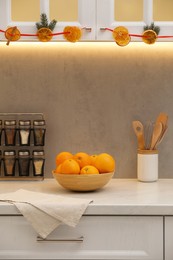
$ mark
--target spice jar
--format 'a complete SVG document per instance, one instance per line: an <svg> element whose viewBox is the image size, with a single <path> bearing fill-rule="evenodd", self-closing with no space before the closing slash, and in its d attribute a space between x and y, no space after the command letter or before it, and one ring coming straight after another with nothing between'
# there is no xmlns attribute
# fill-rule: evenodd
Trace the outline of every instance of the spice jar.
<svg viewBox="0 0 173 260"><path fill-rule="evenodd" d="M15 170L16 156L15 151L11 150L9 151L4 151L4 175L7 176L14 176L15 174Z"/></svg>
<svg viewBox="0 0 173 260"><path fill-rule="evenodd" d="M21 150L19 151L18 152L18 162L19 172L19 176L29 176L30 162L30 152L27 150Z"/></svg>
<svg viewBox="0 0 173 260"><path fill-rule="evenodd" d="M34 120L33 123L34 139L34 145L37 146L44 146L45 140L45 131L46 133L45 125L45 120Z"/></svg>
<svg viewBox="0 0 173 260"><path fill-rule="evenodd" d="M29 120L20 120L19 123L19 142L21 146L29 146L30 144L31 127L31 121Z"/></svg>
<svg viewBox="0 0 173 260"><path fill-rule="evenodd" d="M34 152L33 150L33 155L32 159L33 165L33 172L34 176L43 176L44 174L44 165L45 161L44 152L43 150L35 150Z"/></svg>
<svg viewBox="0 0 173 260"><path fill-rule="evenodd" d="M16 120L5 120L4 123L5 140L5 145L8 146L14 146L16 141Z"/></svg>

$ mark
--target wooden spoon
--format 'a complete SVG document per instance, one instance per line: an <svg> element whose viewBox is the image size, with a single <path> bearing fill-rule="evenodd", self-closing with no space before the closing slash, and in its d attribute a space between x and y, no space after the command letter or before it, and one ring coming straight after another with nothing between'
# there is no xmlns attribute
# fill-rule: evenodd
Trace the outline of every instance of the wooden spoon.
<svg viewBox="0 0 173 260"><path fill-rule="evenodd" d="M143 150L145 149L145 144L144 133L144 129L142 123L139 121L133 121L132 124L134 131L137 137L138 143L138 149Z"/></svg>
<svg viewBox="0 0 173 260"><path fill-rule="evenodd" d="M155 147L160 138L160 137L162 134L162 132L163 126L161 122L157 122L154 127L152 136L150 150L154 150Z"/></svg>

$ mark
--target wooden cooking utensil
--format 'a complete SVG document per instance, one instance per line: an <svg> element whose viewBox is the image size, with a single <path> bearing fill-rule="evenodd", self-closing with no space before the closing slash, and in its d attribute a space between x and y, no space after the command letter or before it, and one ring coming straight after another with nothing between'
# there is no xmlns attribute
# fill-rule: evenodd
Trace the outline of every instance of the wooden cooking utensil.
<svg viewBox="0 0 173 260"><path fill-rule="evenodd" d="M161 135L162 135L162 131L163 127L161 122L157 122L154 127L152 136L150 150L154 150L154 148L159 140Z"/></svg>
<svg viewBox="0 0 173 260"><path fill-rule="evenodd" d="M143 150L145 149L145 144L144 133L144 129L142 123L139 121L133 121L132 124L134 131L137 137L138 143L138 149Z"/></svg>
<svg viewBox="0 0 173 260"><path fill-rule="evenodd" d="M161 132L160 136L155 145L155 147L152 148L155 149L156 149L156 147L163 139L163 138L168 127L168 115L166 113L162 112L158 115L158 116L156 120L156 124L157 123L161 122L162 124L162 134Z"/></svg>
<svg viewBox="0 0 173 260"><path fill-rule="evenodd" d="M154 149L157 149L157 147L162 141L164 137L166 132L167 132L168 126L166 126L164 130L164 132L163 130L161 136L155 145Z"/></svg>
<svg viewBox="0 0 173 260"><path fill-rule="evenodd" d="M163 125L163 131L167 125L168 121L168 115L166 113L162 112L163 113L160 113L156 120L156 124L157 122L161 122Z"/></svg>

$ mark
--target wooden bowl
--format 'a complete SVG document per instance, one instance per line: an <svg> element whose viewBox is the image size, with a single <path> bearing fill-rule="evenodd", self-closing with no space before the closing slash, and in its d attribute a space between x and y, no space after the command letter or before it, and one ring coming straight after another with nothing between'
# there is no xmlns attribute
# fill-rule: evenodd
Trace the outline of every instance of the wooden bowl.
<svg viewBox="0 0 173 260"><path fill-rule="evenodd" d="M64 174L56 173L53 171L52 173L54 177L61 186L69 190L76 191L93 191L101 188L107 184L113 176L115 172L98 174L86 175L82 175L68 174Z"/></svg>

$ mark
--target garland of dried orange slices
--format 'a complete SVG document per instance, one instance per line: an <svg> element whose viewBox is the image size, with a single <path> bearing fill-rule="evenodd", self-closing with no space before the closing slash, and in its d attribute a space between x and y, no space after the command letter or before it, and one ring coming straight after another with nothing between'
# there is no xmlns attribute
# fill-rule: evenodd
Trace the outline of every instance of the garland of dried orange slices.
<svg viewBox="0 0 173 260"><path fill-rule="evenodd" d="M10 41L17 41L19 40L21 36L37 36L39 40L43 42L47 42L51 40L53 36L58 35L63 35L66 40L73 43L79 41L82 35L82 29L76 26L66 26L63 31L64 32L53 33L53 31L56 25L57 22L54 18L49 24L47 17L45 13L40 14L40 22L36 22L37 33L35 34L22 34L16 26L12 27L11 27L6 30L5 31L0 29L0 32L4 33L7 40L7 45L9 45ZM173 38L173 36L158 36L160 31L159 27L154 25L154 21L150 26L146 26L145 25L144 30L142 35L138 34L131 34L129 33L127 28L123 26L119 26L113 29L113 30L109 28L104 28L104 30L107 30L112 32L112 34L113 38L117 45L121 46L125 46L129 44L131 40L131 37L141 37L143 42L147 44L154 44L158 38Z"/></svg>
<svg viewBox="0 0 173 260"><path fill-rule="evenodd" d="M5 30L0 30L0 32L6 33L5 34L5 36L7 40L7 45L9 45L10 41L17 41L19 40L21 36L37 36L39 40L39 41L46 42L50 41L54 35L61 35L63 34L65 39L70 42L75 42L79 41L82 35L82 31L79 27L75 26L66 26L63 31L64 32L53 33L53 31L56 25L57 22L54 18L49 24L48 22L47 15L44 13L43 12L40 16L40 22L38 22L36 23L37 33L35 34L24 34L20 33L19 29L15 26L16 27L11 27L4 31Z"/></svg>

